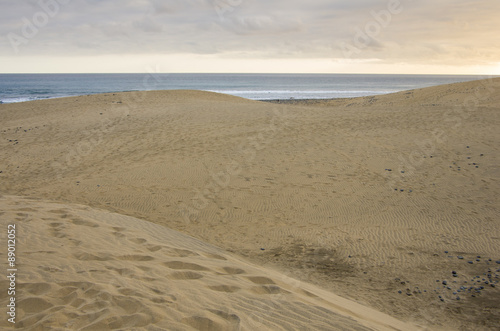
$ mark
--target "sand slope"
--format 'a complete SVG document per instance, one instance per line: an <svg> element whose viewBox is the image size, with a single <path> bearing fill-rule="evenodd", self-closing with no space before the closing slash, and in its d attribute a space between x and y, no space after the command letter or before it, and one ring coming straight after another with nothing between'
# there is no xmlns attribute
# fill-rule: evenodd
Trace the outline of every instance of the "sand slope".
<svg viewBox="0 0 500 331"><path fill-rule="evenodd" d="M18 282L18 313L16 326L26 330L69 330L143 329L152 330L285 330L370 330L417 329L393 318L286 276L248 263L220 249L165 227L125 216L78 205L65 205L9 196L0 198L2 229L13 223L17 224ZM6 328L7 324L3 318L1 325Z"/></svg>
<svg viewBox="0 0 500 331"><path fill-rule="evenodd" d="M500 322L499 286L493 287L481 280L489 275L497 282L500 239L500 166L499 137L500 79L493 79L428 88L382 96L319 102L284 104L265 103L201 91L167 91L119 93L0 105L0 192L97 207L164 225L243 256L262 266L271 267L407 321L437 329L495 328ZM478 293L460 288L476 282L485 288Z"/></svg>

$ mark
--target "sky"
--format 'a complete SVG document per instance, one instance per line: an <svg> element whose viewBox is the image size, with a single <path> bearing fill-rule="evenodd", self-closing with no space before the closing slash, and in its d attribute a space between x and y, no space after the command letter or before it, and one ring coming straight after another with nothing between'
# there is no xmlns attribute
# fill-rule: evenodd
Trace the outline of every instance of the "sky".
<svg viewBox="0 0 500 331"><path fill-rule="evenodd" d="M0 0L0 73L64 73L177 72L291 73L477 74L482 75L500 75L500 0L249 0Z"/></svg>

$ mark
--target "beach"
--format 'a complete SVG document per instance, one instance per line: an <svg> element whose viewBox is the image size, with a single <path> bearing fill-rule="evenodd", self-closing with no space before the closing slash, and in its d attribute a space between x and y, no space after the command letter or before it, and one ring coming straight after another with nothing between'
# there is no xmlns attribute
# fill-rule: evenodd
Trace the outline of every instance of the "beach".
<svg viewBox="0 0 500 331"><path fill-rule="evenodd" d="M307 101L261 102L217 93L187 90L111 93L0 105L0 218L3 228L16 223L17 295L16 325L28 330L62 329L271 330L323 329L382 330L492 330L498 327L500 316L499 142L500 78L432 87L370 97ZM9 299L3 291L0 303L5 307ZM6 271L7 249L0 252ZM5 317L0 323L1 328L12 326ZM9 286L4 277L2 289Z"/></svg>

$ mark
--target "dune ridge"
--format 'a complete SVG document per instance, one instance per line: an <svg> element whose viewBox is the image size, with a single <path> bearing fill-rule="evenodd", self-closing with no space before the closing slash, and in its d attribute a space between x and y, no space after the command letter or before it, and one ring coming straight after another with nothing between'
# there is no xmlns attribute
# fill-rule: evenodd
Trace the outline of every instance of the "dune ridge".
<svg viewBox="0 0 500 331"><path fill-rule="evenodd" d="M243 257L263 267L276 270L411 323L435 329L495 329L500 318L498 288L481 283L485 288L478 293L463 292L460 287L478 277L498 277L500 227L498 223L500 187L499 137L500 79L453 84L373 97L287 104L266 103L201 91L163 91L115 93L0 105L2 124L0 131L0 190L3 194L41 198L62 203L87 205L145 220L180 231Z"/></svg>
<svg viewBox="0 0 500 331"><path fill-rule="evenodd" d="M190 330L245 330L268 329L364 330L417 329L391 317L276 272L252 265L218 248L162 226L125 216L78 205L60 204L5 195L0 200L2 226L6 228L9 221L17 224L19 267L17 327L27 330L100 330L107 329ZM1 323L5 328L7 324L4 319Z"/></svg>

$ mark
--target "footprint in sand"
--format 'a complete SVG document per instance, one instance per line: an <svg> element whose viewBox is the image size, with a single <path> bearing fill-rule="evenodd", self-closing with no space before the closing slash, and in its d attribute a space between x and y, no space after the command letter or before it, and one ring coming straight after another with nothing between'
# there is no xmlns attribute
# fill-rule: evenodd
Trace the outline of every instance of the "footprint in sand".
<svg viewBox="0 0 500 331"><path fill-rule="evenodd" d="M63 223L57 222L51 222L53 223L49 223L51 235L54 237L59 238L63 238L67 237L67 235L61 232L65 227Z"/></svg>
<svg viewBox="0 0 500 331"><path fill-rule="evenodd" d="M228 275L243 274L247 273L245 271L245 270L239 268L229 267L224 267L223 269L225 273L230 274Z"/></svg>
<svg viewBox="0 0 500 331"><path fill-rule="evenodd" d="M128 296L114 296L113 299L114 303L122 309L128 314L133 314L140 311L144 308L142 303L138 300L130 297Z"/></svg>
<svg viewBox="0 0 500 331"><path fill-rule="evenodd" d="M206 253L204 255L209 258L211 258L221 260L228 260L224 257L216 254Z"/></svg>
<svg viewBox="0 0 500 331"><path fill-rule="evenodd" d="M16 210L18 211L33 212L35 212L40 211L38 210L42 208L40 207L31 208L29 207L25 207L27 208L21 208Z"/></svg>
<svg viewBox="0 0 500 331"><path fill-rule="evenodd" d="M224 319L234 326L239 326L240 320L239 316L235 314L233 314L219 310L215 310L209 309L210 312ZM238 329L240 328L236 328L234 329Z"/></svg>
<svg viewBox="0 0 500 331"><path fill-rule="evenodd" d="M260 286L254 287L250 290L253 292L257 294L282 294L291 293L285 290L284 290L278 286L274 285L264 285Z"/></svg>
<svg viewBox="0 0 500 331"><path fill-rule="evenodd" d="M168 276L170 279L177 280L193 280L203 278L203 275L195 272L189 271L178 271L180 272L175 272L171 274Z"/></svg>
<svg viewBox="0 0 500 331"><path fill-rule="evenodd" d="M71 222L76 225L80 225L89 227L93 227L94 228L99 227L99 225L95 223L81 219L72 219Z"/></svg>
<svg viewBox="0 0 500 331"><path fill-rule="evenodd" d="M173 248L171 248L168 253L168 255L178 257L186 257L195 256L199 256L199 254L191 251L189 250Z"/></svg>
<svg viewBox="0 0 500 331"><path fill-rule="evenodd" d="M68 210L62 209L57 209L53 210L49 210L48 212L56 214L67 214L68 212Z"/></svg>
<svg viewBox="0 0 500 331"><path fill-rule="evenodd" d="M90 254L91 253L80 252L82 253L77 253L73 254L74 257L79 260L84 261L108 261L112 259L112 257L111 255L102 253L98 255Z"/></svg>
<svg viewBox="0 0 500 331"><path fill-rule="evenodd" d="M127 268L116 268L107 266L106 269L111 270L115 272L121 276L125 276L129 277L131 276L135 276L135 272L131 269Z"/></svg>
<svg viewBox="0 0 500 331"><path fill-rule="evenodd" d="M149 245L144 246L150 251L153 252L155 252L162 249L162 246L149 244Z"/></svg>
<svg viewBox="0 0 500 331"><path fill-rule="evenodd" d="M57 284L64 287L73 287L77 289L78 290L86 291L95 286L95 284L88 282L65 282Z"/></svg>
<svg viewBox="0 0 500 331"><path fill-rule="evenodd" d="M124 235L122 232L127 229L123 227L113 227L111 228L115 231L111 233L113 234L113 235L119 238L121 238L125 237L125 233Z"/></svg>
<svg viewBox="0 0 500 331"><path fill-rule="evenodd" d="M204 317L200 316L193 316L186 318L182 319L182 323L183 323L192 327L197 330L201 330L212 331L228 329L223 325L209 318Z"/></svg>
<svg viewBox="0 0 500 331"><path fill-rule="evenodd" d="M24 289L27 293L35 295L42 295L48 292L52 289L51 285L47 283L26 283L19 286Z"/></svg>
<svg viewBox="0 0 500 331"><path fill-rule="evenodd" d="M143 297L143 294L139 292L132 289L124 288L120 289L117 291L123 295L128 296L132 296Z"/></svg>
<svg viewBox="0 0 500 331"><path fill-rule="evenodd" d="M142 238L133 238L128 240L136 244L143 244L147 242L147 240Z"/></svg>
<svg viewBox="0 0 500 331"><path fill-rule="evenodd" d="M249 280L256 284L262 285L271 284L275 284L275 283L272 279L265 277L257 276L253 276L255 277L247 277Z"/></svg>
<svg viewBox="0 0 500 331"><path fill-rule="evenodd" d="M241 288L236 286L222 285L216 285L214 286L209 286L208 288L214 291L221 292L232 293L237 291L241 289Z"/></svg>
<svg viewBox="0 0 500 331"><path fill-rule="evenodd" d="M116 258L120 260L131 261L150 261L154 260L154 257L150 256L142 255L124 255L126 256L121 256Z"/></svg>
<svg viewBox="0 0 500 331"><path fill-rule="evenodd" d="M21 299L18 303L18 304L21 310L22 310L26 313L39 313L53 307L53 304L52 304L44 299L36 297L27 297L29 298Z"/></svg>
<svg viewBox="0 0 500 331"><path fill-rule="evenodd" d="M172 269L183 270L207 271L209 270L208 268L192 263L188 263L180 261L172 261L168 262L164 262L163 264L168 267Z"/></svg>

